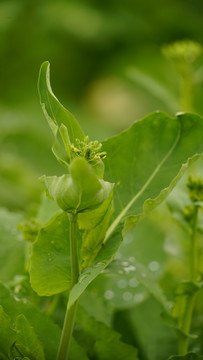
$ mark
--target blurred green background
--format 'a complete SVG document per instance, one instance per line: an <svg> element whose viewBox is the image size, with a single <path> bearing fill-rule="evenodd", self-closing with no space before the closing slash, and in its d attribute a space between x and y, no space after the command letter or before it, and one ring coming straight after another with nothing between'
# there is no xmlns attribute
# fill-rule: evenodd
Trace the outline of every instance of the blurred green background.
<svg viewBox="0 0 203 360"><path fill-rule="evenodd" d="M134 121L156 110L164 110L173 115L178 111L193 111L203 114L202 94L203 86L203 56L200 48L193 49L189 43L189 48L163 51L163 46L178 41L187 39L201 44L203 36L202 18L203 4L200 0L187 1L177 0L154 1L120 0L86 1L36 0L0 0L0 77L1 81L0 92L0 205L13 210L26 210L32 213L39 202L42 189L36 178L43 174L54 174L62 172L51 152L52 136L41 110L37 90L37 79L40 66L43 61L49 60L51 64L51 80L54 93L69 110L74 113L84 130L91 138L100 140L117 133L128 126Z"/></svg>

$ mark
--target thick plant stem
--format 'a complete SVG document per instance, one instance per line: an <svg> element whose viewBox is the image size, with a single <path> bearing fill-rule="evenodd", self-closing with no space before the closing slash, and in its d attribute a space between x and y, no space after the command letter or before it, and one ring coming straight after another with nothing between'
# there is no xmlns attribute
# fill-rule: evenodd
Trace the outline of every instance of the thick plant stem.
<svg viewBox="0 0 203 360"><path fill-rule="evenodd" d="M182 333L179 334L179 355L183 355L187 354L188 350L188 340L189 340L187 335L183 335L185 334L189 334L190 330L192 317L197 293L195 292L189 296L187 300L185 312L182 324L182 328L183 334ZM196 206L194 211L192 227L191 242L191 248L190 255L191 253L190 274L190 280L191 282L195 282L197 277L197 239L196 232L197 228L198 212L198 206Z"/></svg>
<svg viewBox="0 0 203 360"><path fill-rule="evenodd" d="M58 353L57 360L67 360L69 352L71 339L75 320L75 317L77 309L77 305L78 301L77 301L68 309L67 309L64 321L64 324L61 337ZM77 283L79 275L78 253L77 252L77 215L70 214L69 216L70 224L70 245L71 267L71 278L72 276L71 284L71 288Z"/></svg>

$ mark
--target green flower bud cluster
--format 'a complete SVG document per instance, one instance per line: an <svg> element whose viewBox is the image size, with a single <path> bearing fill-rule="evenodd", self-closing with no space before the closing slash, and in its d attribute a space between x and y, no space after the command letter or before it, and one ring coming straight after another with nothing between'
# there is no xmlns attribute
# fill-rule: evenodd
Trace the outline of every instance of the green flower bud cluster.
<svg viewBox="0 0 203 360"><path fill-rule="evenodd" d="M175 62L182 62L191 63L195 61L200 55L202 52L202 47L199 43L189 40L184 40L180 41L177 41L171 44L163 46L162 51L165 56L171 60Z"/></svg>
<svg viewBox="0 0 203 360"><path fill-rule="evenodd" d="M187 187L189 191L189 195L192 202L199 202L203 201L203 179L201 179L199 175L194 176L190 175L188 178Z"/></svg>
<svg viewBox="0 0 203 360"><path fill-rule="evenodd" d="M90 141L89 143L89 138L90 137L86 136L83 141L76 139L76 147L73 143L71 146L72 156L73 158L77 157L81 157L85 158L88 162L91 162L97 160L104 159L106 156L106 152L100 152L101 148L102 148L102 144L97 141Z"/></svg>
<svg viewBox="0 0 203 360"><path fill-rule="evenodd" d="M203 200L203 179L201 179L199 175L193 176L194 175L190 175L188 178L187 187L189 192L189 196L191 201L193 204L191 205L185 206L184 211L184 215L186 219L188 222L192 222L194 217L195 212L197 207L201 207L201 203Z"/></svg>
<svg viewBox="0 0 203 360"><path fill-rule="evenodd" d="M195 208L196 207L192 205L190 206L185 206L184 209L184 213L185 219L189 222L191 222L194 216Z"/></svg>

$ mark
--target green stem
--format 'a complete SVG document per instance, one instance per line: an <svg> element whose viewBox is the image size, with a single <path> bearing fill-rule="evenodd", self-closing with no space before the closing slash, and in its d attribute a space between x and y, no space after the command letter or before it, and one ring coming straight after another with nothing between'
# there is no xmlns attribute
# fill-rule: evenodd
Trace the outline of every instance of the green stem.
<svg viewBox="0 0 203 360"><path fill-rule="evenodd" d="M187 354L188 350L188 341L189 339L187 335L190 331L192 317L197 293L195 292L188 296L184 315L182 323L182 329L183 333L179 333L178 341L179 349L179 355L183 355ZM197 235L196 237L197 229L198 211L199 207L195 205L193 220L192 224L191 245L191 253L190 251L191 256L190 273L190 278L191 282L195 282L197 277Z"/></svg>
<svg viewBox="0 0 203 360"><path fill-rule="evenodd" d="M195 303L197 293L193 293L188 299L186 307L184 319L183 320L182 329L184 333L179 333L179 339L178 337L179 347L179 355L186 355L188 352L188 341L189 339L187 335L188 333L189 335L191 323L193 311Z"/></svg>
<svg viewBox="0 0 203 360"><path fill-rule="evenodd" d="M57 360L67 360L69 352L71 339L75 320L75 317L77 309L77 305L78 301L76 301L69 309L67 308L60 342L58 353ZM69 214L70 226L70 240L71 274L71 289L77 283L79 275L79 268L77 248L77 215Z"/></svg>
<svg viewBox="0 0 203 360"><path fill-rule="evenodd" d="M191 266L190 275L191 281L196 281L197 271L197 238L196 233L197 227L198 213L199 207L195 205L194 214L192 226L191 245Z"/></svg>

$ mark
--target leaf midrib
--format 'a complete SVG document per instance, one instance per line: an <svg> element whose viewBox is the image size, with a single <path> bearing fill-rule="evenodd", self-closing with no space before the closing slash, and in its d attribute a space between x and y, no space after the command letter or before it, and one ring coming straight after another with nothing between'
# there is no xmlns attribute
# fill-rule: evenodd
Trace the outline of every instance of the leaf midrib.
<svg viewBox="0 0 203 360"><path fill-rule="evenodd" d="M127 213L128 211L138 198L140 197L150 184L157 174L162 166L167 160L170 156L174 150L180 138L181 132L181 124L179 120L180 119L177 119L179 124L179 129L176 137L173 144L168 152L157 166L153 172L140 190L129 202L120 213L113 222L108 229L105 236L104 243L105 243L114 231L120 222Z"/></svg>

